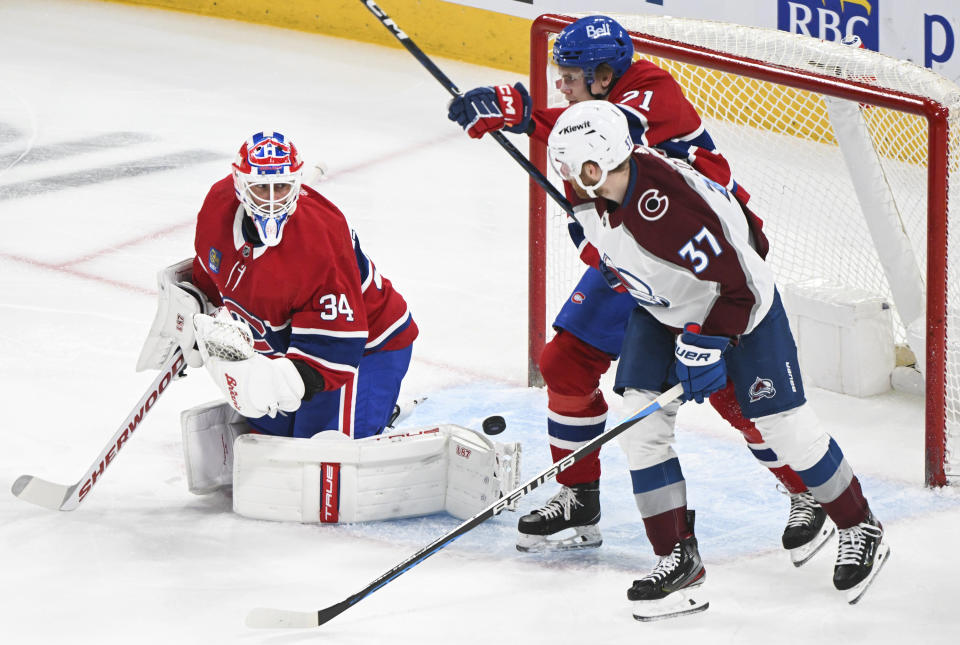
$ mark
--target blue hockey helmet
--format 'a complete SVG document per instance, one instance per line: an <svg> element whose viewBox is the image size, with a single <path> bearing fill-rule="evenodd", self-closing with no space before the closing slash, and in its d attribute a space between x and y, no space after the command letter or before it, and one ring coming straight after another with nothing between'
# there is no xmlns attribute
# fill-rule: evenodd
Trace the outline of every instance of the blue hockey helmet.
<svg viewBox="0 0 960 645"><path fill-rule="evenodd" d="M582 69L588 86L593 82L596 68L603 63L609 64L613 70L616 78L622 76L628 69L632 63L634 48L628 32L616 21L604 15L595 15L582 18L572 23L562 30L556 39L553 48L553 59L555 64L561 67L576 67Z"/></svg>

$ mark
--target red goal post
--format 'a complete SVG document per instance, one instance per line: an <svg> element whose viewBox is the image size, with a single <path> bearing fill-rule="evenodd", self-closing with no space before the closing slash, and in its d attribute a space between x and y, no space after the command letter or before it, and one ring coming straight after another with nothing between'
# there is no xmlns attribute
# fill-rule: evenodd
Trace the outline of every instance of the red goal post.
<svg viewBox="0 0 960 645"><path fill-rule="evenodd" d="M730 159L735 178L752 194L751 205L762 219L773 250L769 257L780 284L837 285L881 295L892 307L896 342L913 350L925 382L925 479L928 485L943 485L960 474L960 240L949 228L951 194L960 205L960 87L929 70L873 52L772 30L677 18L614 15L631 33L636 53L671 71L702 116L720 151ZM529 201L529 383L542 384L536 365L551 331L550 322L584 270L566 236L562 210L547 201L543 190L531 181ZM556 77L550 54L553 38L577 17L549 14L537 18L531 29L531 93L535 108L565 104L552 85ZM531 138L530 161L548 174L545 145Z"/></svg>

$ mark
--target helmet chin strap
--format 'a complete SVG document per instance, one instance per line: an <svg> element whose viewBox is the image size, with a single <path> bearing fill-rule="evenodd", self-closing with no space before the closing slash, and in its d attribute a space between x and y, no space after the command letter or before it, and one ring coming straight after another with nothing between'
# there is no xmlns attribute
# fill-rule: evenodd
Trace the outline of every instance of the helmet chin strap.
<svg viewBox="0 0 960 645"><path fill-rule="evenodd" d="M578 185L586 192L588 196L594 199L599 198L595 191L602 187L608 176L608 172L605 168L601 170L601 175L597 183L592 186L588 186L584 185L579 175L575 176L575 179Z"/></svg>
<svg viewBox="0 0 960 645"><path fill-rule="evenodd" d="M613 87L616 83L618 79L617 77L612 78L610 83L607 89L598 94L594 94L592 90L592 84L595 79L592 75L590 80L587 84L587 90L591 97L595 100L606 100L610 93Z"/></svg>

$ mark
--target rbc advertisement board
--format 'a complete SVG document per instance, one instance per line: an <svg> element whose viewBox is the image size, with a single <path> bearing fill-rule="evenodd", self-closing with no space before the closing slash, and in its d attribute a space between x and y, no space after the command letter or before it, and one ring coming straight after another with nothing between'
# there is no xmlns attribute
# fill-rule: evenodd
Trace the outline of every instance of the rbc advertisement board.
<svg viewBox="0 0 960 645"><path fill-rule="evenodd" d="M783 31L802 34L829 41L839 41L846 37L855 35L860 37L866 48L879 52L879 36L880 0L778 0L777 15L777 28Z"/></svg>
<svg viewBox="0 0 960 645"><path fill-rule="evenodd" d="M449 2L532 19L543 13L587 13L602 10L609 13L634 13L704 19L777 29L836 42L849 35L858 35L866 47L899 59L905 59L934 70L960 84L960 0L737 0L733 3L714 0L548 0L443 0Z"/></svg>

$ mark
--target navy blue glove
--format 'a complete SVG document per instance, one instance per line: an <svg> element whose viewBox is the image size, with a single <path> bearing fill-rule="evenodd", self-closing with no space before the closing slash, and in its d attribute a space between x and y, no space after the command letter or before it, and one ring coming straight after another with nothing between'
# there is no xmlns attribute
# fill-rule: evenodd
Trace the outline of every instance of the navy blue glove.
<svg viewBox="0 0 960 645"><path fill-rule="evenodd" d="M479 138L489 131L504 129L513 133L524 133L530 123L532 104L529 94L521 82L514 85L500 85L493 87L481 87L473 89L451 100L448 111L448 118L463 127L472 138Z"/></svg>
<svg viewBox="0 0 960 645"><path fill-rule="evenodd" d="M724 336L713 336L701 335L699 325L689 322L684 328L684 332L676 339L676 374L683 387L682 401L693 400L700 404L713 393L726 386L727 376L723 352L729 347L730 339Z"/></svg>

